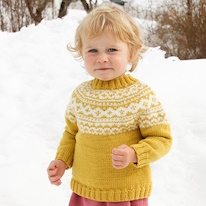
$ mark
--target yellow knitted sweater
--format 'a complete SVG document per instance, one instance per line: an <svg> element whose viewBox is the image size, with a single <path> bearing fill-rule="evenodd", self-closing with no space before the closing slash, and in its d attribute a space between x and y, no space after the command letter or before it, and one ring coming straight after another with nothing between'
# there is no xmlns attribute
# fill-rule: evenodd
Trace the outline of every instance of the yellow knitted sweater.
<svg viewBox="0 0 206 206"><path fill-rule="evenodd" d="M78 195L94 200L108 202L115 202L126 201L149 197L151 193L152 182L151 177L150 163L157 160L168 152L172 143L172 139L169 125L162 107L151 88L128 74L110 81L103 81L96 79L85 82L76 88L68 105L65 117L67 123L55 157L64 161L72 171L71 189ZM135 149L137 156L137 164L130 163L126 168L119 170L113 168L112 163L111 154L113 148L121 145L125 144Z"/></svg>

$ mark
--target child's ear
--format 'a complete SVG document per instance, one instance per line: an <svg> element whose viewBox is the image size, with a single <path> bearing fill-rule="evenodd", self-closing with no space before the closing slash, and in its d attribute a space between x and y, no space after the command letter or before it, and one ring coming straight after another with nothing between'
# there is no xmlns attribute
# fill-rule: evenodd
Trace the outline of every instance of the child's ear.
<svg viewBox="0 0 206 206"><path fill-rule="evenodd" d="M129 45L128 49L129 47L129 53L128 62L132 62L133 56L134 55L132 46Z"/></svg>
<svg viewBox="0 0 206 206"><path fill-rule="evenodd" d="M83 58L82 48L79 52L79 55Z"/></svg>
<svg viewBox="0 0 206 206"><path fill-rule="evenodd" d="M131 63L133 60L134 53L131 51L129 55L128 63L129 61Z"/></svg>
<svg viewBox="0 0 206 206"><path fill-rule="evenodd" d="M132 54L131 56L130 54L128 62L131 63L133 58Z"/></svg>
<svg viewBox="0 0 206 206"><path fill-rule="evenodd" d="M133 46L130 50L129 57L129 62L133 62L133 61L135 58L137 54L138 49L134 47Z"/></svg>

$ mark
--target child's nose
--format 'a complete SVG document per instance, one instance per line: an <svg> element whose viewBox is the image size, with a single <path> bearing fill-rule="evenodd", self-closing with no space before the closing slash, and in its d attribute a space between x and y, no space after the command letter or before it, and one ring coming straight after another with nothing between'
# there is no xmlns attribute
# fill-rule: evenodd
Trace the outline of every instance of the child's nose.
<svg viewBox="0 0 206 206"><path fill-rule="evenodd" d="M103 63L108 62L108 58L107 54L103 53L99 54L99 55L97 59L98 64L99 63Z"/></svg>

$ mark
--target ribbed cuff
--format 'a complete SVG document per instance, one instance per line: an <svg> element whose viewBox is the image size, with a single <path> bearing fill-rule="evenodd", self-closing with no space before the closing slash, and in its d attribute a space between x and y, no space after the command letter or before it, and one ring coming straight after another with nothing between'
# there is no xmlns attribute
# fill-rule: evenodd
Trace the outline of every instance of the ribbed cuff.
<svg viewBox="0 0 206 206"><path fill-rule="evenodd" d="M137 164L135 164L138 168L142 167L148 164L149 163L148 159L149 155L146 149L143 145L135 144L134 145L130 145L130 147L134 149L137 155Z"/></svg>
<svg viewBox="0 0 206 206"><path fill-rule="evenodd" d="M69 152L57 152L55 159L57 160L61 160L65 162L67 166L67 169L71 168L73 164L73 154L72 154Z"/></svg>

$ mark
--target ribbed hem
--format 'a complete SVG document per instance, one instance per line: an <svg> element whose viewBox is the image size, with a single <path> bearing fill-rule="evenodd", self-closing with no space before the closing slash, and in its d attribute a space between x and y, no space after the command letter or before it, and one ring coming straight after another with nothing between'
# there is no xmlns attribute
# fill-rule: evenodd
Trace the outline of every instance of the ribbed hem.
<svg viewBox="0 0 206 206"><path fill-rule="evenodd" d="M140 187L140 186L136 189L132 189L112 190L103 190L91 188L84 185L83 185L72 178L71 183L71 188L73 191L75 193L83 197L94 200L104 202L115 202L130 201L138 199L147 198L150 196L151 192L152 183L151 182L148 186L142 187L144 186Z"/></svg>
<svg viewBox="0 0 206 206"><path fill-rule="evenodd" d="M98 89L105 90L109 89L112 90L124 88L132 85L136 83L137 81L138 80L134 78L128 74L129 75L125 75L109 81L104 81L94 78L96 79L92 80L91 85L92 89Z"/></svg>

